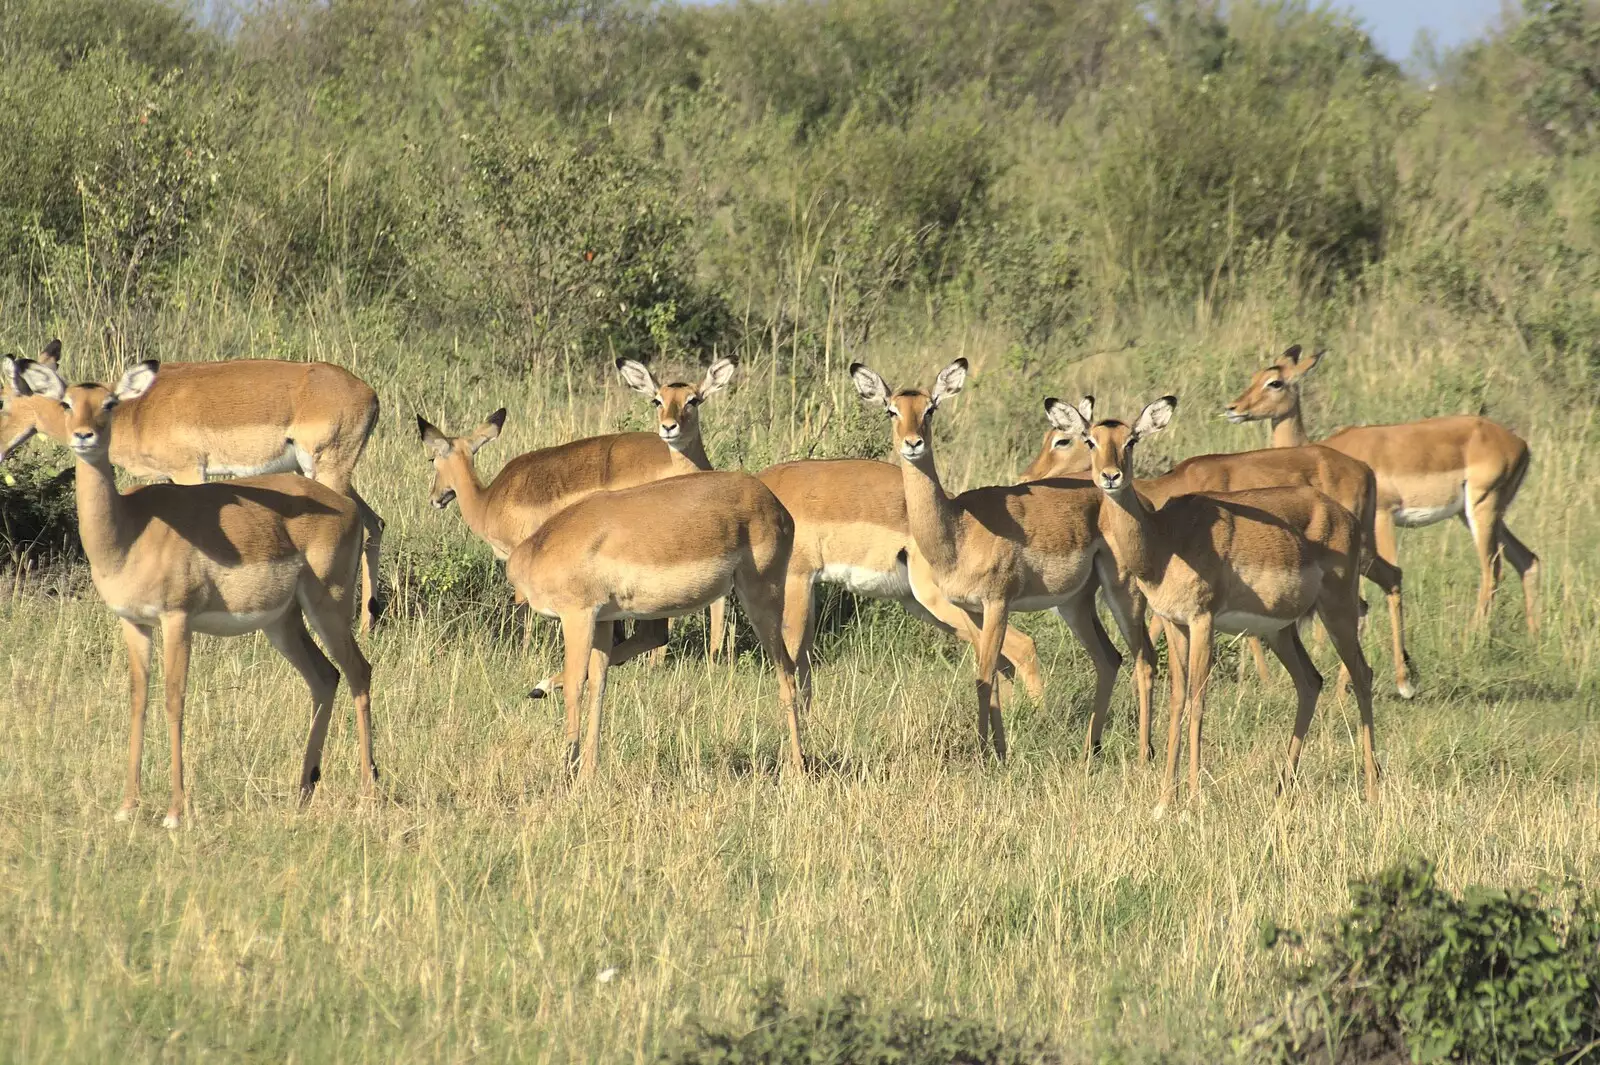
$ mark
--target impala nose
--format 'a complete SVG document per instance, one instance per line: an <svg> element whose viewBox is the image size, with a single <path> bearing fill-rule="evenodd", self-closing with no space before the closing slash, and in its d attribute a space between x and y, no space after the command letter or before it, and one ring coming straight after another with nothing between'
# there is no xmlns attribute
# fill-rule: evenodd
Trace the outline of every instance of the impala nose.
<svg viewBox="0 0 1600 1065"><path fill-rule="evenodd" d="M901 443L901 452L908 458L916 458L921 456L925 449L925 440L919 436L905 438Z"/></svg>
<svg viewBox="0 0 1600 1065"><path fill-rule="evenodd" d="M1115 490L1122 486L1124 478L1121 471L1103 471L1100 476L1100 480L1103 488L1107 490Z"/></svg>
<svg viewBox="0 0 1600 1065"><path fill-rule="evenodd" d="M680 427L679 423L675 421L673 422L662 422L660 425L660 435L665 439L670 439L675 437L679 434Z"/></svg>
<svg viewBox="0 0 1600 1065"><path fill-rule="evenodd" d="M452 489L446 491L438 496L433 501L433 506L437 509L442 509L446 507L456 498L456 491Z"/></svg>
<svg viewBox="0 0 1600 1065"><path fill-rule="evenodd" d="M93 431L73 431L71 441L71 447L76 450L82 450L91 448L95 445L97 438L97 433Z"/></svg>

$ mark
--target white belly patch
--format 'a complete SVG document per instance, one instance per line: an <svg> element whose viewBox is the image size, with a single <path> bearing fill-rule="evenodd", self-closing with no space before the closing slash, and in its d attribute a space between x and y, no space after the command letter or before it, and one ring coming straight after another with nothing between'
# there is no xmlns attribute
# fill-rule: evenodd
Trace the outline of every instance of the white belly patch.
<svg viewBox="0 0 1600 1065"><path fill-rule="evenodd" d="M1240 612L1220 613L1214 617L1213 626L1218 631L1234 634L1265 635L1284 629L1294 622L1279 618Z"/></svg>
<svg viewBox="0 0 1600 1065"><path fill-rule="evenodd" d="M853 593L871 598L899 600L911 596L910 583L905 566L901 564L889 571L834 563L825 565L817 575L818 582L843 586Z"/></svg>
<svg viewBox="0 0 1600 1065"><path fill-rule="evenodd" d="M1459 495L1451 503L1430 507L1400 507L1394 513L1396 526L1409 528L1426 526L1458 516L1464 512L1464 495Z"/></svg>
<svg viewBox="0 0 1600 1065"><path fill-rule="evenodd" d="M259 630L281 619L291 604L286 604L273 610L235 613L218 611L192 614L189 619L191 629L197 632L221 636L235 636Z"/></svg>
<svg viewBox="0 0 1600 1065"><path fill-rule="evenodd" d="M258 464L243 464L207 461L206 470L207 477L247 477L283 473L300 473L311 477L313 473L311 456L297 447L286 444L282 453Z"/></svg>

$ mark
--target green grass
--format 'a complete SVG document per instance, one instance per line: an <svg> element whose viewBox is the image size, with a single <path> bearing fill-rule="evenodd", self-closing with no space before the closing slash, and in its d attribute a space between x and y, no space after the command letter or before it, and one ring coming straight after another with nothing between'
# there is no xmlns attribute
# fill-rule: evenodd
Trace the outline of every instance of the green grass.
<svg viewBox="0 0 1600 1065"><path fill-rule="evenodd" d="M560 706L522 696L556 661L553 625L525 657L496 597L394 612L370 640L382 801L359 802L350 703L342 696L316 801L303 813L294 802L308 706L300 681L259 636L198 644L186 722L193 825L173 834L158 828L169 749L155 714L145 757L147 807L132 825L114 824L126 741L126 665L114 622L78 573L52 593L22 582L0 604L0 636L8 650L0 707L0 1057L18 1060L645 1060L688 1015L735 1016L750 984L779 976L797 999L853 988L876 1000L965 1013L1052 1038L1074 1059L1215 1061L1221 1039L1273 994L1273 960L1254 945L1262 918L1304 928L1344 904L1346 883L1410 854L1434 858L1449 886L1600 874L1595 521L1594 434L1554 391L1506 386L1494 410L1528 437L1536 458L1511 523L1543 559L1544 635L1528 637L1510 571L1487 633L1462 634L1478 578L1467 535L1455 524L1402 534L1410 635L1424 690L1405 704L1387 681L1385 615L1377 608L1366 639L1377 673L1382 802L1361 802L1353 702L1325 696L1293 795L1274 803L1271 785L1292 724L1293 688L1280 670L1264 689L1223 642L1206 731L1207 803L1153 823L1159 771L1134 762L1129 691L1120 687L1106 756L1088 767L1078 758L1091 686L1086 660L1050 615L1028 616L1050 684L1044 706L1018 701L1007 714L1012 759L1000 768L977 755L969 651L887 608L868 604L848 626L826 632L805 739L822 768L804 781L777 773L783 735L771 672L757 655L707 663L687 625L664 669L633 663L612 676L598 781L577 792L561 772ZM935 429L941 464L954 485L1010 479L1043 433L1040 397L1094 391L1108 416L1169 388L1184 397L1171 439L1149 462L1260 441L1209 416L1240 386L1274 332L1247 304L1213 320L1168 324L1162 345L1024 374L980 330L929 331L862 352L893 383L924 383L957 352L974 359L975 383ZM403 558L488 558L454 513L427 508L428 467L411 429L414 410L456 430L507 404L507 435L480 456L486 474L520 450L639 422L634 397L594 376L522 379L411 360L399 345L354 342L355 323L309 321L302 336L265 341L350 365L378 387L385 409L357 483L390 525L385 579L404 586ZM1308 390L1315 427L1463 409L1449 383L1469 359L1498 357L1414 328L1397 309L1352 321ZM723 466L871 446L882 420L858 413L845 376L795 383L764 358L748 359L734 392L706 404L709 452ZM109 369L78 355L75 377ZM1312 649L1331 681L1331 648Z"/></svg>

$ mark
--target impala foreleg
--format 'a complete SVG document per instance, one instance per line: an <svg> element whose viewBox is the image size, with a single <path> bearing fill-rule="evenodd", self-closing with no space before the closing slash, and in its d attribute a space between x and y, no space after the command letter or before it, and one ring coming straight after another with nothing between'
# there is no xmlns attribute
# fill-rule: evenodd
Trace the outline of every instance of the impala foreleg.
<svg viewBox="0 0 1600 1065"><path fill-rule="evenodd" d="M184 705L186 696L187 677L192 651L192 640L186 615L174 613L162 617L164 683L170 747L171 794L168 812L162 824L168 828L178 828L186 809L182 746Z"/></svg>
<svg viewBox="0 0 1600 1065"><path fill-rule="evenodd" d="M129 748L123 801L116 814L116 819L122 821L131 818L139 802L142 752L148 697L148 680L152 649L151 631L126 620L122 620L122 629L129 659L131 708Z"/></svg>

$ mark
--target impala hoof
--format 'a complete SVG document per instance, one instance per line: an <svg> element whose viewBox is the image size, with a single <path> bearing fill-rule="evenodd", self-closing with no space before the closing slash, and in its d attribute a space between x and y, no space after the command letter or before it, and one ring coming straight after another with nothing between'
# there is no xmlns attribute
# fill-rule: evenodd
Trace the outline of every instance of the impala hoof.
<svg viewBox="0 0 1600 1065"><path fill-rule="evenodd" d="M127 823L133 819L135 812L135 808L126 806L118 809L114 814L114 822L121 823Z"/></svg>
<svg viewBox="0 0 1600 1065"><path fill-rule="evenodd" d="M168 813L164 818L162 823L164 828L171 830L180 829L181 823L179 815L172 813Z"/></svg>
<svg viewBox="0 0 1600 1065"><path fill-rule="evenodd" d="M1416 687L1408 680L1397 685L1397 689L1398 693L1402 699L1410 700L1414 698L1416 694Z"/></svg>
<svg viewBox="0 0 1600 1065"><path fill-rule="evenodd" d="M1168 808L1165 802L1156 805L1153 809L1151 815L1153 821L1162 821L1166 816Z"/></svg>

